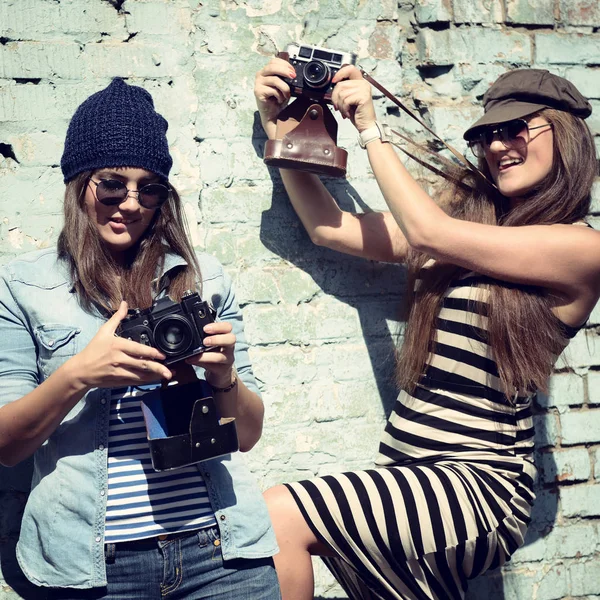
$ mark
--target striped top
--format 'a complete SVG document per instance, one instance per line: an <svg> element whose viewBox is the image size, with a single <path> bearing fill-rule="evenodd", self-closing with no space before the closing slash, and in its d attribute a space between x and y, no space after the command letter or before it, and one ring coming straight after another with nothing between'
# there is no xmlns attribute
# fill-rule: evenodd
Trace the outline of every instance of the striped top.
<svg viewBox="0 0 600 600"><path fill-rule="evenodd" d="M379 448L378 465L402 464L415 461L452 460L483 462L508 471L523 471L523 460L533 463L533 449L532 394L515 395L513 406L506 400L491 349L487 342L487 314L489 290L485 285L488 278L469 272L451 282L443 297L431 350L422 379L412 393L401 392L386 426ZM422 269L428 269L435 263L430 259ZM419 289L420 279L416 279L415 290Z"/></svg>
<svg viewBox="0 0 600 600"><path fill-rule="evenodd" d="M174 533L198 529L216 523L204 480L194 465L164 472L157 472L153 470L140 398L146 392L135 388L112 389L108 444L108 491L105 530L105 543L112 543L146 538L168 533Z"/></svg>

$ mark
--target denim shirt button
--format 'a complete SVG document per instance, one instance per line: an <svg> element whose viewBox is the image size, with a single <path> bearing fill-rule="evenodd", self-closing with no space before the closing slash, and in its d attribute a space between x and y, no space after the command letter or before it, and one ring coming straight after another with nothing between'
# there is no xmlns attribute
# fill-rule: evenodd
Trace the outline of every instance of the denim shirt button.
<svg viewBox="0 0 600 600"><path fill-rule="evenodd" d="M226 520L226 516L224 515L220 515L220 520L222 521Z"/></svg>
<svg viewBox="0 0 600 600"><path fill-rule="evenodd" d="M98 447L99 450L104 450L104 445L102 444L101 443Z"/></svg>
<svg viewBox="0 0 600 600"><path fill-rule="evenodd" d="M95 539L96 542L100 542L101 541L101 537L97 536Z"/></svg>
<svg viewBox="0 0 600 600"><path fill-rule="evenodd" d="M104 496L105 495L105 491L103 490L101 490L100 493L101 496Z"/></svg>
<svg viewBox="0 0 600 600"><path fill-rule="evenodd" d="M106 404L106 398L102 397L100 401L102 405Z"/></svg>
<svg viewBox="0 0 600 600"><path fill-rule="evenodd" d="M53 341L55 340L49 340L48 343L49 346L52 347L53 347L55 342Z"/></svg>

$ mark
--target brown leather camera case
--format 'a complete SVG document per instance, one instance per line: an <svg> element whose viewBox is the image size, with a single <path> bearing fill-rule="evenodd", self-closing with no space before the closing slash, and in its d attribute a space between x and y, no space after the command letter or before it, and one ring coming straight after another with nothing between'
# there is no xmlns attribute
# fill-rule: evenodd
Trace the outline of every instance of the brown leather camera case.
<svg viewBox="0 0 600 600"><path fill-rule="evenodd" d="M267 165L311 172L332 177L346 177L347 152L337 146L337 123L327 104L311 100L301 95L278 115L276 139L267 141L265 146L264 161Z"/></svg>

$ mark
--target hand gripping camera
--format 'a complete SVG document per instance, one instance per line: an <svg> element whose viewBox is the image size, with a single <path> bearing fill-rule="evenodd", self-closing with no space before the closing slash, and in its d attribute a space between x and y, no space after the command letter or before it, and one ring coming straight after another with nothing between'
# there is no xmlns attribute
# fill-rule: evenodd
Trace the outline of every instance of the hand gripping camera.
<svg viewBox="0 0 600 600"><path fill-rule="evenodd" d="M356 61L356 54L343 52L305 45L289 44L286 49L288 60L294 68L296 73L296 79L284 79L289 85L293 96L305 96L310 99L318 102L322 100L331 104L331 93L333 89L332 78L343 65L354 65Z"/></svg>
<svg viewBox="0 0 600 600"><path fill-rule="evenodd" d="M214 349L205 347L203 341L206 335L203 330L205 325L214 322L214 312L205 301L202 301L198 293L187 291L179 304L166 297L159 299L149 309L130 309L117 330L117 335L158 349L166 355L165 364L171 364L202 352Z"/></svg>
<svg viewBox="0 0 600 600"><path fill-rule="evenodd" d="M337 122L329 108L333 86L331 81L337 71L345 64L355 64L356 58L354 54L305 45L289 44L285 52L279 53L279 57L289 61L294 67L296 74L294 79L284 79L290 87L291 95L298 97L279 113L277 122L276 139L268 140L265 145L264 162L272 166L306 171L334 177L346 177L347 152L337 146Z"/></svg>
<svg viewBox="0 0 600 600"><path fill-rule="evenodd" d="M192 375L192 381L156 388L144 394L141 399L152 463L155 470L160 471L177 468L225 455L239 450L235 418L219 418L211 387L207 382ZM187 291L179 304L166 297L159 299L148 309L131 309L116 331L119 336L156 348L166 355L165 364L171 364L213 348L204 346L204 326L214 321L215 313L196 292ZM188 369L193 373L191 365Z"/></svg>

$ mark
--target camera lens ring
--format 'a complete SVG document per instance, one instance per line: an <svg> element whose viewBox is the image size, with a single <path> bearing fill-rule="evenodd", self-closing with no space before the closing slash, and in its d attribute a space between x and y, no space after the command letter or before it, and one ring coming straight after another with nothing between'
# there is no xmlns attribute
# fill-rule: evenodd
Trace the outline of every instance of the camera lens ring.
<svg viewBox="0 0 600 600"><path fill-rule="evenodd" d="M307 86L315 88L321 88L327 85L331 79L331 75L329 67L323 62L319 60L311 60L305 65L303 70L304 80Z"/></svg>
<svg viewBox="0 0 600 600"><path fill-rule="evenodd" d="M165 354L169 356L184 354L192 347L195 338L193 330L189 320L182 316L178 315L167 315L155 324L154 331L154 346Z"/></svg>

